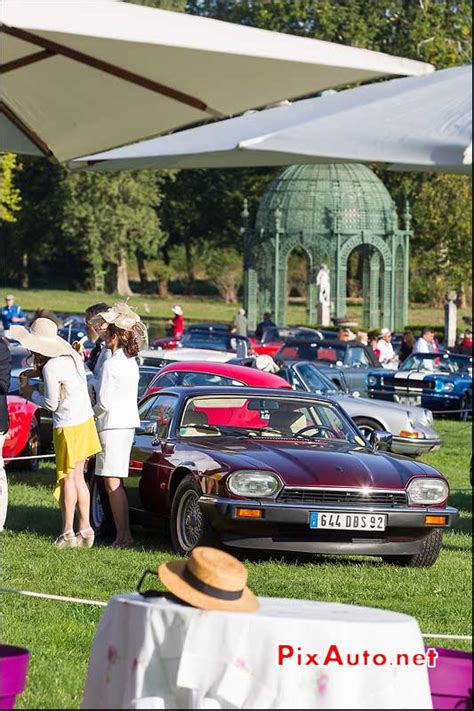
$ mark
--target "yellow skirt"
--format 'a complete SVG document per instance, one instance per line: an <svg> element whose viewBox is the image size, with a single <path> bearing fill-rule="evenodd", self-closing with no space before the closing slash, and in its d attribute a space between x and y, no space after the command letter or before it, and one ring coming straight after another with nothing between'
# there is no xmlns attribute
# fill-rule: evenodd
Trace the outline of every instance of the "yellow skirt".
<svg viewBox="0 0 474 711"><path fill-rule="evenodd" d="M81 424L62 428L55 428L53 431L53 438L56 463L57 483L53 493L54 496L59 502L61 490L61 482L74 467L77 462L82 461L95 454L101 451L101 444L96 429L93 417Z"/></svg>

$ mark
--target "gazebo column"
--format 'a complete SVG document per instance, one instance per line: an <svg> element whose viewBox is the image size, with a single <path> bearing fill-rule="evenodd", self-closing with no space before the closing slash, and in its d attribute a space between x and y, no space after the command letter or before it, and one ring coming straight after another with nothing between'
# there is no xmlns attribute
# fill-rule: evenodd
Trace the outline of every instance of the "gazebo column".
<svg viewBox="0 0 474 711"><path fill-rule="evenodd" d="M370 258L369 291L369 329L375 329L379 328L380 316L380 255L378 251L374 250Z"/></svg>
<svg viewBox="0 0 474 711"><path fill-rule="evenodd" d="M390 263L384 262L384 270L382 280L382 300L381 327L389 327L392 331L394 327L394 314L391 307L392 279L392 266Z"/></svg>
<svg viewBox="0 0 474 711"><path fill-rule="evenodd" d="M370 328L370 271L371 267L370 262L371 257L368 249L365 247L362 252L363 265L362 274L362 283L363 305L363 326L366 330Z"/></svg>
<svg viewBox="0 0 474 711"><path fill-rule="evenodd" d="M336 268L336 312L335 314L336 318L344 318L346 314L347 284L347 259L343 259L341 255L341 236L338 232L337 237Z"/></svg>

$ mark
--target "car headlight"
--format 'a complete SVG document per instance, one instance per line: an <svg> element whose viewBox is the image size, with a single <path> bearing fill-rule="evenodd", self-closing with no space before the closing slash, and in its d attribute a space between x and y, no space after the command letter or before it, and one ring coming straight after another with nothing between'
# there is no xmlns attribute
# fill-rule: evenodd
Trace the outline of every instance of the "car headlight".
<svg viewBox="0 0 474 711"><path fill-rule="evenodd" d="M375 386L377 383L377 377L373 376L374 375L369 375L367 378L367 384L373 386Z"/></svg>
<svg viewBox="0 0 474 711"><path fill-rule="evenodd" d="M281 489L282 485L278 477L271 472L260 470L239 470L232 473L227 480L227 487L235 495L247 497L266 497L273 496Z"/></svg>
<svg viewBox="0 0 474 711"><path fill-rule="evenodd" d="M414 430L416 429L415 425L415 421L413 416L411 412L409 411L407 411L407 420L410 427Z"/></svg>
<svg viewBox="0 0 474 711"><path fill-rule="evenodd" d="M442 503L448 496L449 492L449 488L446 482L442 479L426 478L417 478L410 483L407 489L409 503L426 505Z"/></svg>
<svg viewBox="0 0 474 711"><path fill-rule="evenodd" d="M436 381L435 386L435 391L438 392L449 392L453 391L454 387L454 383L450 382Z"/></svg>
<svg viewBox="0 0 474 711"><path fill-rule="evenodd" d="M423 410L425 420L427 424L431 425L434 423L434 419L433 414L430 410L426 409Z"/></svg>

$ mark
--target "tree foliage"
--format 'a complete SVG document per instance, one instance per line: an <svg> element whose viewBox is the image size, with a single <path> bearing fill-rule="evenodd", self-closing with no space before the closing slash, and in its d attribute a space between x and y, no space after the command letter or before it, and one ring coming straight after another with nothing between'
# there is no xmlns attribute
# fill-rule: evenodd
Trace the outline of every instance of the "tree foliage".
<svg viewBox="0 0 474 711"><path fill-rule="evenodd" d="M17 159L15 155L11 153L0 155L0 222L13 222L16 220L15 213L20 210L21 202L20 192L15 183L15 174L17 166Z"/></svg>
<svg viewBox="0 0 474 711"><path fill-rule="evenodd" d="M147 261L163 295L171 278L180 278L192 294L196 278L206 276L216 283L217 273L226 269L226 249L232 266L242 249L241 214L244 198L248 199L252 221L266 186L281 169L228 169L100 174L70 173L67 169L40 159L22 159L22 170L17 170L11 157L0 161L3 179L1 190L0 249L9 259L0 261L0 279L33 285L55 284L72 288L93 288L95 274L106 269L112 286L128 292L127 260L136 259L142 285L148 280ZM437 69L471 62L471 2L467 0L291 0L127 0L134 3L205 16L231 22L387 52L391 54L434 63ZM455 176L388 173L375 167L401 210L407 197L412 205L414 235L411 248L412 294L418 298L438 302L447 288L466 289L471 277L470 179ZM21 197L21 210L17 211L19 193ZM17 221L5 222L5 214Z"/></svg>

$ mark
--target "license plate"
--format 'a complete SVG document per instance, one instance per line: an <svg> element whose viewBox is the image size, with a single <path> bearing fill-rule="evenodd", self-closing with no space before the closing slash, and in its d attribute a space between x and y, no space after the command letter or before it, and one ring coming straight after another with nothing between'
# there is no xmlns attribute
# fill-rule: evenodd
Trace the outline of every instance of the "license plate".
<svg viewBox="0 0 474 711"><path fill-rule="evenodd" d="M356 513L334 512L310 512L310 519L309 524L311 529L361 530L368 531L381 531L385 530L387 517L385 514L368 514Z"/></svg>
<svg viewBox="0 0 474 711"><path fill-rule="evenodd" d="M416 406L421 406L422 402L422 395L396 395L396 401L400 404Z"/></svg>

